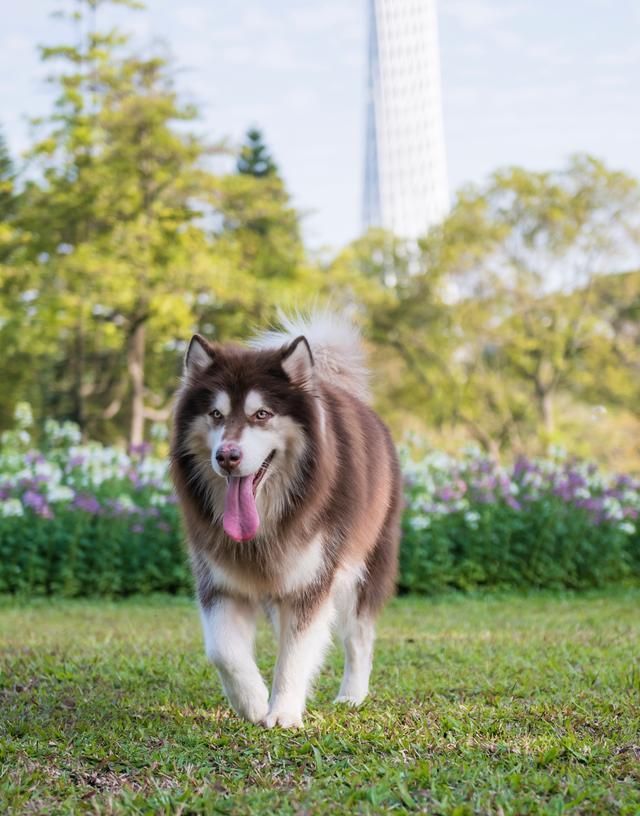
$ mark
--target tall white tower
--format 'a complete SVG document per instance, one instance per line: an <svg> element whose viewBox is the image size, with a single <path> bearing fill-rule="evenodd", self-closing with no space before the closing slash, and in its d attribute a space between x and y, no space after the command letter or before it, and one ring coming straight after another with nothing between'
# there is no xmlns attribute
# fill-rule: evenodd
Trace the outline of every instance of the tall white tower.
<svg viewBox="0 0 640 816"><path fill-rule="evenodd" d="M368 85L363 221L365 228L378 225L404 238L416 239L446 215L449 203L442 110L436 0L369 0Z"/></svg>

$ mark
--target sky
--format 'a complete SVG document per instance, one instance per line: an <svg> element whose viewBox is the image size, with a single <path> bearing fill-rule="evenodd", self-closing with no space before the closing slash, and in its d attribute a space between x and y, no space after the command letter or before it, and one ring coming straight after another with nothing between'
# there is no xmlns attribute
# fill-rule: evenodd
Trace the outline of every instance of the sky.
<svg viewBox="0 0 640 816"><path fill-rule="evenodd" d="M177 83L187 100L197 103L202 115L196 127L208 138L238 144L249 125L262 128L303 220L304 237L312 249L337 248L357 236L361 227L361 193L364 163L366 0L179 0L148 0L146 12L128 12L118 19L142 47L160 39L167 43L179 68ZM587 151L606 160L609 165L640 176L640 0L439 0L439 26L448 174L452 197L463 184L483 181L494 169L511 163L538 170L561 166L571 153ZM68 24L51 18L50 12L65 5L63 0L20 0L4 18L0 36L0 122L14 155L29 145L28 117L48 112L53 92L44 80L47 70L40 63L35 45L64 43L69 37Z"/></svg>

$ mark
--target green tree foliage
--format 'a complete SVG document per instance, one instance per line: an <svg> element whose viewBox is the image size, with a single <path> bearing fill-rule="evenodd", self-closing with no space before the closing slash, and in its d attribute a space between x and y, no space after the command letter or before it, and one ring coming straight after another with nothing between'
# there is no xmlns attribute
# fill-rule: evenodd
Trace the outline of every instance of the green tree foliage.
<svg viewBox="0 0 640 816"><path fill-rule="evenodd" d="M154 405L147 405L144 360L148 342L154 342L158 332L187 333L191 317L182 297L188 279L203 285L204 231L197 224L211 184L199 166L208 149L194 137L177 131L176 124L193 121L195 111L178 103L168 64L161 56L139 58L125 51L126 38L116 32L91 31L87 19L88 34L81 44L42 49L43 59L62 66L53 79L59 90L53 114L41 124L45 133L30 153L42 180L29 184L24 216L32 237L30 249L41 269L38 291L44 303L36 318L65 342L57 379L61 387L50 389L60 400L54 412L69 413L85 430L95 431L100 422L114 419L126 404L132 445L143 441L144 422ZM92 0L81 3L74 16L88 17L96 10Z"/></svg>
<svg viewBox="0 0 640 816"><path fill-rule="evenodd" d="M627 412L636 418L640 418L640 271L632 271L618 275L602 277L593 281L589 296L593 304L594 315L593 340L585 350L580 368L570 383L570 388L577 398L589 404L597 405L599 415L611 410ZM638 456L640 452L640 438L631 430L628 447ZM585 299L584 293L578 291L574 296L579 302Z"/></svg>
<svg viewBox="0 0 640 816"><path fill-rule="evenodd" d="M245 141L241 147L237 161L237 170L240 174L253 176L259 178L276 175L279 171L264 140L262 132L256 128L250 128L247 132Z"/></svg>
<svg viewBox="0 0 640 816"><path fill-rule="evenodd" d="M181 345L198 324L218 337L247 333L246 316L272 318L275 298L305 274L297 216L271 161L268 174L215 176L206 162L213 149L190 131L198 111L179 100L172 79L172 66L162 55L136 56L123 33L96 29L96 9L108 3L80 0L71 16L86 34L82 42L41 49L43 59L57 68L51 80L59 92L51 115L39 122L41 135L29 153L32 180L25 189L17 224L25 240L13 259L22 281L7 298L8 310L23 302L22 338L32 375L24 396L36 406L39 414L73 418L87 435L111 438L128 426L128 439L134 446L143 442L146 419L165 419L179 366Z"/></svg>
<svg viewBox="0 0 640 816"><path fill-rule="evenodd" d="M299 306L309 300L309 293L317 290L318 270L308 263L301 237L299 219L283 181L258 131L248 131L249 145L253 134L255 144L245 162L239 160L237 173L221 177L214 192L214 208L219 217L214 250L225 296L207 305L205 322L214 327L218 336L241 336L247 333L247 327L263 325L274 317L274 303L283 308Z"/></svg>
<svg viewBox="0 0 640 816"><path fill-rule="evenodd" d="M515 167L496 172L484 186L462 189L448 217L425 236L418 249L373 231L339 255L329 272L335 295L364 303L367 332L383 361L388 354L380 395L387 414L396 417L397 427L407 427L398 405L421 421L422 429L434 427L460 441L459 429L497 456L504 450L535 450L554 442L572 442L555 416L557 398L576 393L574 385L580 382L585 397L588 381L594 388L604 364L617 371L620 404L631 410L633 365L637 365L637 316L628 283L611 286L611 274L639 249L640 198L637 181L588 156L576 156L560 171L533 173Z"/></svg>

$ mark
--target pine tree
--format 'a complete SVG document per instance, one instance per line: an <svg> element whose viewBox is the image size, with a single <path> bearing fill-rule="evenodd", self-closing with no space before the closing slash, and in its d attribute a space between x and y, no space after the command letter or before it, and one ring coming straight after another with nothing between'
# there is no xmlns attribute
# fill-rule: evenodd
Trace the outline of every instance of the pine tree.
<svg viewBox="0 0 640 816"><path fill-rule="evenodd" d="M237 163L237 173L244 175L249 175L260 178L278 175L278 169L264 140L262 132L256 128L251 128L247 131L245 143L241 147Z"/></svg>

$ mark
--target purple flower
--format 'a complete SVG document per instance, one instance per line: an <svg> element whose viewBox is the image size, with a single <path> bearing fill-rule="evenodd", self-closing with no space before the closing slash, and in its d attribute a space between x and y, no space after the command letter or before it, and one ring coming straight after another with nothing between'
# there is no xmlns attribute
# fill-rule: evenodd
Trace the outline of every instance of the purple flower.
<svg viewBox="0 0 640 816"><path fill-rule="evenodd" d="M567 475L569 484L573 488L585 487L587 483L586 482L582 475L574 471L569 471Z"/></svg>
<svg viewBox="0 0 640 816"><path fill-rule="evenodd" d="M39 452L35 450L29 450L25 455L25 460L26 464L41 463L45 461L45 457Z"/></svg>
<svg viewBox="0 0 640 816"><path fill-rule="evenodd" d="M130 470L127 474L128 478L134 486L134 487L139 488L142 483L140 478L134 470Z"/></svg>
<svg viewBox="0 0 640 816"><path fill-rule="evenodd" d="M514 479L518 479L528 471L532 468L530 464L523 456L519 456L516 461L513 468L513 473Z"/></svg>
<svg viewBox="0 0 640 816"><path fill-rule="evenodd" d="M620 501L624 499L624 492L621 490L611 489L605 491L605 495L616 499Z"/></svg>
<svg viewBox="0 0 640 816"><path fill-rule="evenodd" d="M139 456L142 458L151 452L152 448L151 444L145 442L138 445L131 445L129 451L131 456Z"/></svg>
<svg viewBox="0 0 640 816"><path fill-rule="evenodd" d="M48 519L53 518L53 514L44 496L32 490L27 490L22 497L23 504L31 509L35 514Z"/></svg>
<svg viewBox="0 0 640 816"><path fill-rule="evenodd" d="M144 531L144 527L140 524L134 524L131 528L132 532L137 533L143 533Z"/></svg>
<svg viewBox="0 0 640 816"><path fill-rule="evenodd" d="M108 508L112 511L112 513L118 516L126 516L130 515L136 511L136 508L125 505L117 499L116 500L109 499L105 503Z"/></svg>
<svg viewBox="0 0 640 816"><path fill-rule="evenodd" d="M481 491L476 494L475 499L478 503L485 504L490 504L494 503L494 498L492 494L485 491Z"/></svg>
<svg viewBox="0 0 640 816"><path fill-rule="evenodd" d="M77 494L72 503L72 507L94 515L100 513L101 507L100 503L95 496L88 494Z"/></svg>

